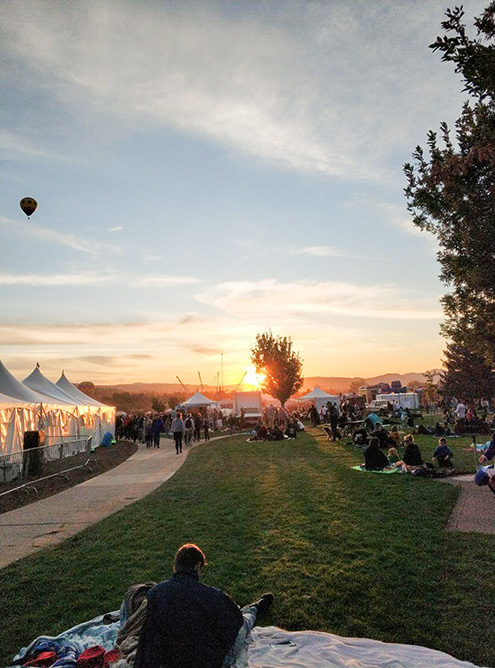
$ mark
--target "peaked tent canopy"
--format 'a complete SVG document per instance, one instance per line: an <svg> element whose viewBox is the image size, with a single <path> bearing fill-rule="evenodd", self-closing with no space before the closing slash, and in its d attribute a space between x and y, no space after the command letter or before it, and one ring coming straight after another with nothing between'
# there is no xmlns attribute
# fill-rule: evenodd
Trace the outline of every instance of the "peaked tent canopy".
<svg viewBox="0 0 495 668"><path fill-rule="evenodd" d="M207 398L201 393L197 390L195 394L183 403L182 406L191 408L194 407L210 406L215 402Z"/></svg>
<svg viewBox="0 0 495 668"><path fill-rule="evenodd" d="M303 401L315 399L321 399L334 400L337 398L336 395L331 395L317 387L315 387L312 391L305 395L296 399L299 401Z"/></svg>
<svg viewBox="0 0 495 668"><path fill-rule="evenodd" d="M13 399L24 401L30 403L41 404L59 405L61 401L51 399L46 395L40 393L30 388L19 381L9 372L2 362L0 362L0 393L5 395ZM65 401L61 403L65 406L69 402Z"/></svg>
<svg viewBox="0 0 495 668"><path fill-rule="evenodd" d="M55 384L55 386L62 390L66 394L72 398L70 399L80 404L82 403L86 405L108 408L110 407L98 401L80 391L80 390L67 379L63 371L60 379Z"/></svg>
<svg viewBox="0 0 495 668"><path fill-rule="evenodd" d="M41 373L38 364L33 372L22 381L22 383L32 390L36 391L60 402L64 402L73 406L81 405L81 402L76 401Z"/></svg>

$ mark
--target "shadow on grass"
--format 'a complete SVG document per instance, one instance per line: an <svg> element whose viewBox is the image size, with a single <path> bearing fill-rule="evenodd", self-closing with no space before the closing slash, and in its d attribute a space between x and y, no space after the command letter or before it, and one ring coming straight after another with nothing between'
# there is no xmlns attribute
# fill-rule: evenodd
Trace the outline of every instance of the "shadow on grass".
<svg viewBox="0 0 495 668"><path fill-rule="evenodd" d="M303 433L296 441L248 444L242 436L193 449L181 470L151 495L51 549L47 549L0 571L2 598L2 626L0 640L5 666L19 647L41 633L53 634L102 612L118 608L126 588L132 583L169 577L175 551L185 541L197 542L205 551L209 562L204 581L227 591L242 606L265 591L273 591L278 597L270 615L262 621L291 629L312 629L403 643L423 644L487 666L492 658L486 638L495 620L495 608L485 602L493 600L494 585L480 575L480 567L493 570L495 538L447 533L444 528L458 492L453 487L406 476L365 476L349 469L362 455L354 449Z"/></svg>

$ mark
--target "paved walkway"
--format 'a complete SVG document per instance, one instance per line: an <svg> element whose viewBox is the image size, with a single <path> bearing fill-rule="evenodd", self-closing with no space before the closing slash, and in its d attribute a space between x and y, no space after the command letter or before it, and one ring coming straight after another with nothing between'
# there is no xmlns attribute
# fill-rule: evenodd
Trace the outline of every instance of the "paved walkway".
<svg viewBox="0 0 495 668"><path fill-rule="evenodd" d="M474 474L468 474L447 478L440 481L454 484L460 487L460 493L456 504L452 512L447 525L447 530L467 532L475 532L489 534L495 534L495 498L488 487L478 487L474 482Z"/></svg>
<svg viewBox="0 0 495 668"><path fill-rule="evenodd" d="M166 481L179 469L187 456L187 449L180 455L176 455L173 440L161 438L161 449L147 449L142 443L135 454L118 466L102 474L55 495L15 510L0 515L0 569L20 559L47 546L56 544L147 495ZM210 439L213 441L226 436L220 436Z"/></svg>

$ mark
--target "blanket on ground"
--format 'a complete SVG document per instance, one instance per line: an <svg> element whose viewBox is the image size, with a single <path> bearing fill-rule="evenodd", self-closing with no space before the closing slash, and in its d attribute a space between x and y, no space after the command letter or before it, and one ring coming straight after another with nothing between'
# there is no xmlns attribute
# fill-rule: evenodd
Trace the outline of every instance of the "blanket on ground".
<svg viewBox="0 0 495 668"><path fill-rule="evenodd" d="M255 627L245 648L234 664L234 668L347 668L425 668L476 668L472 663L459 660L445 653L419 646L384 643L370 639L348 638L329 633L307 631L299 632L290 632L274 627ZM76 657L87 647L101 645L108 651L114 646L120 626L120 621L104 625L102 615L92 620L74 627L55 637L44 636L36 639L26 648L22 649L14 659L14 665L25 664L42 649L56 649L67 657L65 663L56 663L65 668L76 668Z"/></svg>
<svg viewBox="0 0 495 668"><path fill-rule="evenodd" d="M354 470L366 473L391 474L402 473L402 471L398 468L389 469L385 470L367 470L359 465L351 467L351 469Z"/></svg>

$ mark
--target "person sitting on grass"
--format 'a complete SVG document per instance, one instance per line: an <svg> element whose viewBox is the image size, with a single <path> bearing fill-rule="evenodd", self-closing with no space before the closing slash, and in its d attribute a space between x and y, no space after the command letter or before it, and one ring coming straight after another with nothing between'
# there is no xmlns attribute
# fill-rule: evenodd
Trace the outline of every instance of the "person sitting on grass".
<svg viewBox="0 0 495 668"><path fill-rule="evenodd" d="M421 452L418 446L414 441L412 434L408 434L404 439L405 450L402 459L407 467L418 467L424 465Z"/></svg>
<svg viewBox="0 0 495 668"><path fill-rule="evenodd" d="M400 460L400 458L397 449L394 447L388 450L388 462L391 467L394 467Z"/></svg>
<svg viewBox="0 0 495 668"><path fill-rule="evenodd" d="M365 464L365 470L380 471L389 466L389 462L387 458L380 449L380 444L378 438L372 437L368 446L364 452Z"/></svg>
<svg viewBox="0 0 495 668"><path fill-rule="evenodd" d="M393 424L391 427L390 434L389 433L390 439L391 439L395 442L395 446L400 446L401 442L401 439L397 424Z"/></svg>
<svg viewBox="0 0 495 668"><path fill-rule="evenodd" d="M448 447L446 439L443 437L439 439L437 448L435 450L433 456L433 464L436 459L439 467L449 468L453 468L453 461L452 463L453 454L452 450Z"/></svg>
<svg viewBox="0 0 495 668"><path fill-rule="evenodd" d="M293 418L288 422L287 427L285 433L289 439L296 439L297 437L297 429L298 431L296 420Z"/></svg>
<svg viewBox="0 0 495 668"><path fill-rule="evenodd" d="M257 615L266 612L273 603L274 597L271 593L263 594L259 600L241 610L228 595L219 589L203 584L200 579L207 560L201 549L193 544L184 544L175 555L173 577L154 586L147 594L146 616L140 636L136 655L135 668L217 668L232 665L256 621Z"/></svg>
<svg viewBox="0 0 495 668"><path fill-rule="evenodd" d="M354 444L358 446L362 446L366 445L369 440L368 432L365 427L354 431L352 438ZM330 434L329 437L330 439Z"/></svg>

